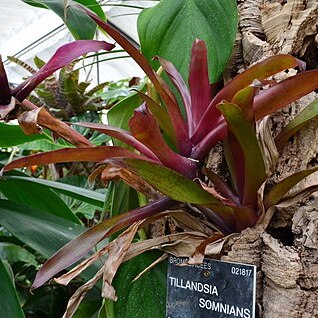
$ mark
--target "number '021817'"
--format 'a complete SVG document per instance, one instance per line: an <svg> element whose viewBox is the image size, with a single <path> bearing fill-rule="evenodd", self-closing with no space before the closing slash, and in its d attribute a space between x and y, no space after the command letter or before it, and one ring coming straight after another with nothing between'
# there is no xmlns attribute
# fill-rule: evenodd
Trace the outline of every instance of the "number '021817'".
<svg viewBox="0 0 318 318"><path fill-rule="evenodd" d="M247 269L233 266L231 268L231 272L233 275L246 276L250 277L252 273L252 270L251 269Z"/></svg>

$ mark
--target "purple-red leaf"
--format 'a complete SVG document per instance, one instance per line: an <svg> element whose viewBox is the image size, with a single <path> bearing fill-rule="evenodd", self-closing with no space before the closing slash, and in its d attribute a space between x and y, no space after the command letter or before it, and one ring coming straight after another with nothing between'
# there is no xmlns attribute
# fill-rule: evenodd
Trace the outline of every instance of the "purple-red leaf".
<svg viewBox="0 0 318 318"><path fill-rule="evenodd" d="M170 140L175 146L176 144L176 136L174 132L173 126L170 118L168 112L149 96L139 91L138 92L138 93L140 97L146 104L148 108L156 119L162 131L166 133Z"/></svg>
<svg viewBox="0 0 318 318"><path fill-rule="evenodd" d="M166 143L160 131L159 126L156 120L153 116L143 104L142 106L135 111L133 116L129 122L130 129L133 136L148 148L153 151L163 164L168 167L190 178L194 178L196 175L196 167L194 163L188 159L174 152Z"/></svg>
<svg viewBox="0 0 318 318"><path fill-rule="evenodd" d="M191 154L191 158L197 160L201 161L204 160L208 153L216 143L223 139L227 136L227 128L226 130L227 125L223 117L222 117L220 121L213 127L211 127L210 131L198 144L194 146Z"/></svg>
<svg viewBox="0 0 318 318"><path fill-rule="evenodd" d="M211 170L205 167L203 171L204 173L213 184L223 197L233 202L233 204L240 206L240 203L239 199L234 193L225 181L224 181L215 173Z"/></svg>
<svg viewBox="0 0 318 318"><path fill-rule="evenodd" d="M304 96L318 88L318 70L314 70L312 71L308 71L294 76L282 81L275 85L265 90L255 97L254 104L255 115L255 119L258 120L272 113L294 101Z"/></svg>
<svg viewBox="0 0 318 318"><path fill-rule="evenodd" d="M291 55L282 54L280 55L272 56L256 64L237 76L224 87L215 97L202 117L200 122L192 138L191 139L194 144L196 144L207 135L216 120L215 106L223 100L230 102L236 93L240 90L251 84L255 79L262 80L288 68L293 68L298 66L303 71L305 64L301 61L291 56ZM258 117L257 119L264 117L264 116Z"/></svg>
<svg viewBox="0 0 318 318"><path fill-rule="evenodd" d="M193 128L196 127L208 106L211 100L211 86L209 80L208 68L207 49L205 42L202 40L196 39L193 45L192 49L190 65L189 80L190 93L191 97L191 102L193 121ZM190 131L192 136L193 131L194 130ZM191 124L189 121L189 127Z"/></svg>
<svg viewBox="0 0 318 318"><path fill-rule="evenodd" d="M144 206L116 216L116 217L106 220L87 231L71 241L63 247L48 260L37 273L35 280L31 288L35 289L41 286L55 275L73 264L85 256L97 243L116 232L132 224L133 223L176 206L176 202L168 198L164 198Z"/></svg>
<svg viewBox="0 0 318 318"><path fill-rule="evenodd" d="M1 86L0 95L0 105L1 107L6 106L11 103L11 92L5 69L4 68L1 56L0 54L0 88Z"/></svg>
<svg viewBox="0 0 318 318"><path fill-rule="evenodd" d="M79 5L74 5L80 8L91 18L105 31L131 56L147 75L162 98L168 110L174 129L177 141L178 148L182 155L188 156L191 151L191 144L189 138L187 127L184 121L176 100L173 94L166 83L154 72L147 60L134 45L131 44L124 36L101 19L97 15L85 8Z"/></svg>
<svg viewBox="0 0 318 318"><path fill-rule="evenodd" d="M111 146L102 146L98 147L74 148L66 148L48 152L35 154L17 159L4 166L3 171L7 171L18 168L26 167L34 165L43 165L53 163L86 161L91 162L100 162L110 158L124 157L125 158L137 158L145 160L151 160L147 158L139 155L127 149L119 147Z"/></svg>
<svg viewBox="0 0 318 318"><path fill-rule="evenodd" d="M191 135L193 131L193 120L191 102L191 97L188 88L181 75L171 62L168 61L160 57L156 56L155 59L159 60L160 63L162 67L167 74L174 85L177 89L181 97L186 111L187 119L188 123L189 133Z"/></svg>
<svg viewBox="0 0 318 318"><path fill-rule="evenodd" d="M134 148L145 155L149 158L158 161L158 159L156 155L148 148L142 143L132 136L131 133L123 129L107 125L95 123L84 122L81 122L77 123L72 123L72 124L88 128L108 135L117 139L117 140L121 141Z"/></svg>
<svg viewBox="0 0 318 318"><path fill-rule="evenodd" d="M21 102L33 91L35 87L49 76L59 69L71 63L75 59L90 52L96 52L100 50L104 50L111 51L115 46L114 44L110 44L104 41L88 40L79 40L64 45L59 48L52 57L41 69L18 86L12 91L12 95Z"/></svg>

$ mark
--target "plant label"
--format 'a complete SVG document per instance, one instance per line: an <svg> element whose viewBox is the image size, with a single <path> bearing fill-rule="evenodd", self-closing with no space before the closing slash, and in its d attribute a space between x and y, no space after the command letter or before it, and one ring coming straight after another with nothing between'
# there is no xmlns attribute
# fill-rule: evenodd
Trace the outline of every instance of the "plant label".
<svg viewBox="0 0 318 318"><path fill-rule="evenodd" d="M256 267L252 265L242 264L209 259L204 259L203 263L199 265L186 265L187 258L178 258L173 256L169 256L168 261L167 286L167 318L232 318L236 317L245 318L255 318L256 284Z"/></svg>

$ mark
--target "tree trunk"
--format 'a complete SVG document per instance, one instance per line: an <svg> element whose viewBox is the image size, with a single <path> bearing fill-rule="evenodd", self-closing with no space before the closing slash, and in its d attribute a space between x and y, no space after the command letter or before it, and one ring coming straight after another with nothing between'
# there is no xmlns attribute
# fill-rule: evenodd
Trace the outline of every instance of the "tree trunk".
<svg viewBox="0 0 318 318"><path fill-rule="evenodd" d="M318 207L318 194L311 196L308 200L290 208L277 210L268 228L264 231L256 227L252 229L245 230L238 238L232 239L222 259L232 261L244 262L256 265L258 270L257 279L257 304L258 310L257 317L279 317L283 318L306 317L318 317ZM271 55L281 53L289 53L307 62L307 69L318 68L318 36L317 32L318 22L318 0L238 0L240 16L239 31L233 62L229 74L239 72L253 63ZM298 170L318 165L318 121L314 121L299 133L286 145L277 168L277 172L273 177L273 183ZM312 93L281 111L272 118L274 133L279 131L289 119L294 116L313 99L318 98L317 94ZM318 175L305 180L306 184L318 183ZM287 78L292 72L279 74L279 78Z"/></svg>

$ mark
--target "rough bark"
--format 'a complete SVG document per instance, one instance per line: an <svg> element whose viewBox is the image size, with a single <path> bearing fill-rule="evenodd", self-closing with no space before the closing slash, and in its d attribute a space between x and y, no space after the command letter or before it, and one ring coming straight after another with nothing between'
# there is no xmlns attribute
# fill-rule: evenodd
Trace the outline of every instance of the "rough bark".
<svg viewBox="0 0 318 318"><path fill-rule="evenodd" d="M308 200L290 208L277 210L266 232L257 227L243 231L239 237L231 240L222 258L226 260L250 263L257 265L257 291L258 317L274 318L279 317L318 317L318 195L312 195ZM240 72L251 64L268 56L279 53L289 53L306 61L309 69L318 68L318 0L237 0L240 14L239 31L231 69L227 73L229 77L234 73ZM285 148L277 167L277 171L273 178L273 183L298 170L318 165L318 122L313 121L309 126L304 129L293 138ZM285 108L272 118L273 128L277 133L290 118L294 116L313 99L318 97L314 92L308 96ZM315 175L304 183L318 182L318 177ZM290 75L287 73L281 73L281 79Z"/></svg>

